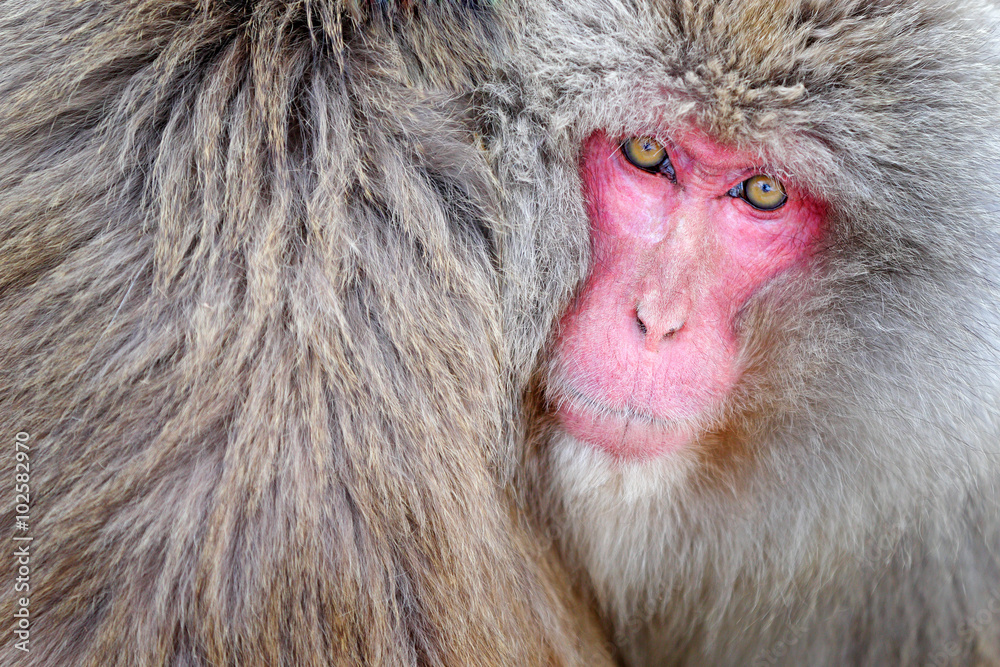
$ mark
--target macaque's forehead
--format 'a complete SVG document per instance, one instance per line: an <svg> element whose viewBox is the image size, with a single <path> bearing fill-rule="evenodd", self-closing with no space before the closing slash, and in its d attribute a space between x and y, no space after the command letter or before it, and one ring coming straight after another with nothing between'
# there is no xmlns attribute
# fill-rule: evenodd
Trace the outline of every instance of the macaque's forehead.
<svg viewBox="0 0 1000 667"><path fill-rule="evenodd" d="M859 46L880 52L884 37L866 18L866 3L816 3L803 0L742 0L656 2L639 9L638 15L614 15L620 19L621 34L644 45L634 64L635 101L642 106L656 105L656 97L673 98L663 105L683 114L724 142L743 144L758 137L768 141L785 131L811 131L816 121L815 115L806 120L801 111L812 106L812 97L833 87L854 88L856 78L869 76L864 62L851 61L851 50L830 50L829 45L848 31Z"/></svg>

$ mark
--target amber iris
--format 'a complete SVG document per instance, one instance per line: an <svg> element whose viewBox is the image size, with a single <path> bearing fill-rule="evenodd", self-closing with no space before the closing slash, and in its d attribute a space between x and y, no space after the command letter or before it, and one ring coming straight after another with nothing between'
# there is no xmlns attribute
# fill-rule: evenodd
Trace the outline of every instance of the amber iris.
<svg viewBox="0 0 1000 667"><path fill-rule="evenodd" d="M758 174L749 178L742 183L738 195L756 209L764 211L770 211L781 207L788 199L781 183L776 179L762 174Z"/></svg>
<svg viewBox="0 0 1000 667"><path fill-rule="evenodd" d="M622 145L622 151L627 160L636 167L653 174L660 174L665 175L671 180L675 180L675 173L666 150L662 144L650 137L632 137L625 140Z"/></svg>

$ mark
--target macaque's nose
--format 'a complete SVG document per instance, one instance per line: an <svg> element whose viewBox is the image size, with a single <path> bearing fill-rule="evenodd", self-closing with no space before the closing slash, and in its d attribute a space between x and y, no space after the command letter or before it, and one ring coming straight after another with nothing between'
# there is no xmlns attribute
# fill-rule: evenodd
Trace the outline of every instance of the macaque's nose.
<svg viewBox="0 0 1000 667"><path fill-rule="evenodd" d="M654 289L645 292L636 307L635 313L636 325L644 337L646 349L656 351L661 343L671 338L684 328L692 306L689 289L679 288L666 295L662 289Z"/></svg>

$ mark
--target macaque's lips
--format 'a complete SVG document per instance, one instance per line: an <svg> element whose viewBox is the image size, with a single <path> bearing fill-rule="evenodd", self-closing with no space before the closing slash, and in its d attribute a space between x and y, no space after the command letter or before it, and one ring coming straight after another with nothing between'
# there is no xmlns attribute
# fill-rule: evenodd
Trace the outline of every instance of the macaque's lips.
<svg viewBox="0 0 1000 667"><path fill-rule="evenodd" d="M626 460L640 460L668 454L687 445L692 441L695 430L691 419L670 420L602 407L594 401L574 392L565 392L559 399L556 415L565 431L576 438L601 450L616 458Z"/></svg>

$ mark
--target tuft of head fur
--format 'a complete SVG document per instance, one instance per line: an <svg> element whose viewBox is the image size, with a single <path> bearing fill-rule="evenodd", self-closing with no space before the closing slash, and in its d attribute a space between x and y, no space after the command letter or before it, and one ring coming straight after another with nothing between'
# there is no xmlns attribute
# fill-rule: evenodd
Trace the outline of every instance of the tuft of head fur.
<svg viewBox="0 0 1000 667"><path fill-rule="evenodd" d="M496 76L493 66L513 44L510 17L476 3L198 0L79 3L27 0L0 8L0 357L0 433L31 435L31 653L22 655L8 632L0 649L0 664L39 665L570 664L608 658L595 623L579 610L564 576L529 537L504 486L501 423L510 413L495 242L506 226L473 116L473 92ZM2 526L13 531L13 495L6 494ZM12 619L17 596L3 596L0 615ZM13 581L14 558L3 559L4 579ZM13 447L2 458L13 471Z"/></svg>
<svg viewBox="0 0 1000 667"><path fill-rule="evenodd" d="M1000 652L1000 238L995 176L1000 160L1000 71L994 10L984 3L898 0L719 0L605 1L537 4L520 45L527 91L506 120L512 136L527 119L542 119L540 164L550 164L553 184L534 194L536 210L564 217L573 236L586 229L576 168L583 139L598 130L618 137L699 126L716 138L755 153L770 172L803 185L830 205L829 234L805 296L791 282L774 284L751 306L743 322L752 372L728 423L690 453L641 465L620 465L544 428L545 359L528 397L536 443L526 462L525 495L597 600L627 659L656 664L916 664L922 661L995 664ZM564 304L581 273L566 272ZM585 257L579 236L571 247Z"/></svg>

